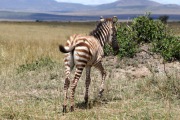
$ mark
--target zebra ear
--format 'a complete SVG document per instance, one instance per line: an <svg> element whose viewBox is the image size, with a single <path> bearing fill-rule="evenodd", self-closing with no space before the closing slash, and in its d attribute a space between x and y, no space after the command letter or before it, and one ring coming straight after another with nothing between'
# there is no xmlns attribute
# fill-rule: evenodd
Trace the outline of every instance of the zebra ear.
<svg viewBox="0 0 180 120"><path fill-rule="evenodd" d="M113 16L112 21L113 19L113 23L116 23L118 20L117 16Z"/></svg>
<svg viewBox="0 0 180 120"><path fill-rule="evenodd" d="M104 19L102 15L100 18L100 22L104 22Z"/></svg>

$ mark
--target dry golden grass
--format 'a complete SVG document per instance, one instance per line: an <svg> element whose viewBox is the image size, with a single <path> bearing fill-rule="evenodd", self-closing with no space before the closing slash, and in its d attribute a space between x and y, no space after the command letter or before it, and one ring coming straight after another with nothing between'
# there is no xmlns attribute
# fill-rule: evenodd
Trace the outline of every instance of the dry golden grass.
<svg viewBox="0 0 180 120"><path fill-rule="evenodd" d="M168 24L169 28L173 30L173 34L178 35L176 36L180 36L180 29L179 25L180 27L180 22L169 22Z"/></svg>
<svg viewBox="0 0 180 120"><path fill-rule="evenodd" d="M68 38L68 36L72 35L77 33L86 34L95 26L92 22L92 24L80 23L36 23L10 22L1 22L0 25L0 68L6 68L4 69L17 67L18 65L28 63L33 61L39 58L44 56L49 57L55 60L61 60L63 55L59 52L58 47L59 44L63 44ZM0 74L4 71L1 69Z"/></svg>
<svg viewBox="0 0 180 120"><path fill-rule="evenodd" d="M26 119L31 118L38 119L46 119L50 118L47 112L46 116L43 110L47 108L50 100L51 102L51 97L53 98L53 106L54 102L59 105L61 93L58 89L62 90L61 87L63 83L61 82L63 74L62 67L61 63L63 59L63 55L59 51L58 44L64 44L71 34L88 34L91 29L95 27L95 23L53 23L49 22L45 23L23 22L0 22L0 85L0 98L4 98L0 100L0 119ZM25 65L30 64L35 61L41 58L50 58L54 61L56 61L56 65L54 67L52 72L44 69L40 73L39 71L27 73L17 74L17 69L21 65ZM39 99L41 102L41 98L46 98L46 100L39 104ZM51 83L54 78L58 79L59 82L55 81ZM49 92L53 92L52 97L49 96ZM40 89L44 89L44 88L49 90L48 92ZM55 111L53 110L50 108L51 111ZM53 113L49 113L52 115Z"/></svg>

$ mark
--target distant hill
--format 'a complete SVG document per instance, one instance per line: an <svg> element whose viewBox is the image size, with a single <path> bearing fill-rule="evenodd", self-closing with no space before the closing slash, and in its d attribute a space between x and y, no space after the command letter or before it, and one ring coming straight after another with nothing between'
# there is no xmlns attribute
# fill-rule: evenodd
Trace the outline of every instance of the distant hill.
<svg viewBox="0 0 180 120"><path fill-rule="evenodd" d="M150 0L118 0L115 2L107 4L98 5L94 6L88 5L79 4L71 3L58 2L54 0L0 0L0 10L13 11L40 12L54 12L64 14L73 14L92 15L97 14L95 15L110 14L119 14L126 13L130 14L134 13L138 14L147 12L158 13L165 14L163 13L174 14L180 14L180 7L179 5L167 4L161 4L157 2L154 2Z"/></svg>
<svg viewBox="0 0 180 120"><path fill-rule="evenodd" d="M160 3L148 0L119 0L117 1L112 3L100 5L95 7L90 12L89 10L88 14L92 13L99 14L144 14L146 12L151 12L155 14L180 14L180 7L179 5L167 4L160 4Z"/></svg>
<svg viewBox="0 0 180 120"><path fill-rule="evenodd" d="M138 6L136 7L141 6L158 6L162 5L159 3L147 0L119 0L117 1L112 3L100 5L99 8L101 8L101 7L106 9L109 8L116 8L123 7L121 8L125 7L130 6L128 7L133 6Z"/></svg>
<svg viewBox="0 0 180 120"><path fill-rule="evenodd" d="M115 15L130 14L128 15L137 14L145 14L146 12L150 12L153 14L159 14L180 15L180 5L170 4L160 4L160 3L149 0L118 0L115 2L99 5L88 5L78 4L72 3L58 2L54 0L0 0L0 18L1 20L6 19L14 19L33 20L38 19L47 20L45 19L52 20L50 19L55 20L61 19L59 15L80 16L91 16L89 19L92 19L92 16L96 16L107 15ZM79 19L77 20L81 19L83 18L77 18Z"/></svg>
<svg viewBox="0 0 180 120"><path fill-rule="evenodd" d="M70 12L75 11L87 8L89 8L89 6L84 5L80 4L70 3L58 2L54 0L0 0L0 10L17 11L40 12L48 12L53 11Z"/></svg>

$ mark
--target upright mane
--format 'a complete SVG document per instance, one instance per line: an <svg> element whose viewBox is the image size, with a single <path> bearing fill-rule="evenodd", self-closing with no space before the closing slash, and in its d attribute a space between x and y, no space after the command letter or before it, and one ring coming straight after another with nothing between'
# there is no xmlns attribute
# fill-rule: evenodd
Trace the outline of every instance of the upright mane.
<svg viewBox="0 0 180 120"><path fill-rule="evenodd" d="M102 24L104 23L100 22L93 31L91 31L89 35L90 35L94 36L97 32L97 30L98 32L101 26L102 28Z"/></svg>
<svg viewBox="0 0 180 120"><path fill-rule="evenodd" d="M92 31L91 31L89 35L95 36L98 31L99 33L99 30L103 27L103 23L104 24L108 21L112 21L112 18L105 18L107 19L103 19L103 21L101 21L97 24L96 28Z"/></svg>

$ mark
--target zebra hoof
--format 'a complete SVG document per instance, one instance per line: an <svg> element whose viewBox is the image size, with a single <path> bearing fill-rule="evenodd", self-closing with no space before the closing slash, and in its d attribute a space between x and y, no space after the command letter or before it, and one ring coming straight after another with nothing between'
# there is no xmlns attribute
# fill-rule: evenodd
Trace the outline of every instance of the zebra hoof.
<svg viewBox="0 0 180 120"><path fill-rule="evenodd" d="M67 113L66 105L63 105L63 111L61 112L66 113Z"/></svg>
<svg viewBox="0 0 180 120"><path fill-rule="evenodd" d="M104 90L103 88L102 91L101 89L98 96L101 98L102 96L102 94Z"/></svg>
<svg viewBox="0 0 180 120"><path fill-rule="evenodd" d="M84 98L85 102L85 105L89 104L88 103L88 97L86 97Z"/></svg>
<svg viewBox="0 0 180 120"><path fill-rule="evenodd" d="M71 112L75 111L74 110L74 106L71 106L70 109Z"/></svg>

